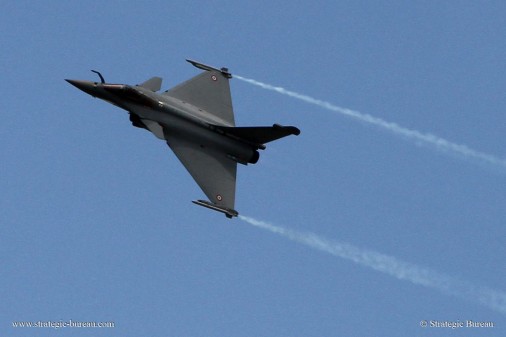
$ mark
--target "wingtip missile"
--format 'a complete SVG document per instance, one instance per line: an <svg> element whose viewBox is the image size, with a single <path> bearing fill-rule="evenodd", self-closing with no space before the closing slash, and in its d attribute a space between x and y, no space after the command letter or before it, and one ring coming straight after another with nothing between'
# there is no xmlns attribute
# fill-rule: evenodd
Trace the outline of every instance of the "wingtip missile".
<svg viewBox="0 0 506 337"><path fill-rule="evenodd" d="M194 66L200 69L208 71L215 71L220 72L227 78L232 78L232 74L228 71L228 68L223 67L220 69L207 65L204 64L190 59L186 59L186 61L190 63Z"/></svg>
<svg viewBox="0 0 506 337"><path fill-rule="evenodd" d="M197 205L198 205L217 211L225 214L227 218L231 219L232 217L236 217L240 214L235 210L223 207L221 207L208 201L204 200L193 200L192 202Z"/></svg>

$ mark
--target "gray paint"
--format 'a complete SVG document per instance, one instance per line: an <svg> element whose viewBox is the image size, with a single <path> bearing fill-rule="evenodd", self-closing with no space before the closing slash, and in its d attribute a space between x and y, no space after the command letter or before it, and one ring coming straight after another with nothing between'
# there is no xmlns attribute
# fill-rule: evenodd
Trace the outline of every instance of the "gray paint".
<svg viewBox="0 0 506 337"><path fill-rule="evenodd" d="M235 127L235 123L229 81L232 76L226 68L218 69L190 60L186 60L204 72L161 94L155 92L160 90L162 78L154 77L136 86L105 83L101 74L101 82L70 80L66 81L83 91L93 96L104 100L128 111L133 125L150 131L159 139L165 140L211 202L203 200L193 201L197 204L223 213L230 218L239 214L234 210L235 199L237 163L246 164L258 161L258 150L265 150L265 143L290 135L297 135L301 132L295 127L286 127L276 124L271 127Z"/></svg>

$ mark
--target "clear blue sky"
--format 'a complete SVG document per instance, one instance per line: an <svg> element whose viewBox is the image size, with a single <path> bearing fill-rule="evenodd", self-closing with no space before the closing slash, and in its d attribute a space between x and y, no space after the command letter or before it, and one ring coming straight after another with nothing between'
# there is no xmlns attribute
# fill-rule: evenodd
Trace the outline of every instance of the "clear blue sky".
<svg viewBox="0 0 506 337"><path fill-rule="evenodd" d="M137 84L152 76L162 76L165 90L200 72L184 61L187 57L229 69L233 73L276 85L458 143L499 158L506 157L506 24L506 6L503 1L336 2L226 1L85 1L9 1L0 5L1 104L0 145L0 335L10 336L391 336L505 336L506 316L485 306L404 281L286 239L190 203L204 195L165 144L146 131L132 127L125 111L90 97L66 83L63 79L96 79L90 69L100 70L108 82ZM269 125L275 122L300 127L302 134L269 144L257 165L239 166L236 209L241 213L273 224L318 235L397 258L481 286L506 292L506 170L422 146L385 130L234 79L231 83L237 125ZM13 329L12 321L115 321L115 329ZM494 329L461 329L457 332L418 326L421 320L496 322Z"/></svg>

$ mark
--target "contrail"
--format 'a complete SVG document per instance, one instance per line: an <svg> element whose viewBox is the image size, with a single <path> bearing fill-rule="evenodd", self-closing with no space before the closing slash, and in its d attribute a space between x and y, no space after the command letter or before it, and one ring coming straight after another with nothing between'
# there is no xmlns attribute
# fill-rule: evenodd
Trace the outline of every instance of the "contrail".
<svg viewBox="0 0 506 337"><path fill-rule="evenodd" d="M469 282L458 279L421 266L399 260L397 258L366 249L359 248L350 244L336 241L331 241L309 232L301 232L280 227L245 216L239 216L239 218L249 224L272 232L315 249L322 251L372 269L389 275L401 280L409 281L414 284L437 290L444 294L454 296L466 300L478 303L503 314L506 314L506 293L485 287L477 286Z"/></svg>
<svg viewBox="0 0 506 337"><path fill-rule="evenodd" d="M380 118L374 117L370 115L349 109L336 106L328 102L313 98L309 96L300 94L286 89L261 82L234 74L234 77L240 80L268 90L280 93L320 107L355 119L360 121L380 127L400 136L406 137L419 143L431 146L442 151L455 154L484 163L491 164L506 170L506 159L502 159L490 154L485 153L474 150L465 145L451 142L445 139L429 133L424 133L403 127L395 123L386 121Z"/></svg>

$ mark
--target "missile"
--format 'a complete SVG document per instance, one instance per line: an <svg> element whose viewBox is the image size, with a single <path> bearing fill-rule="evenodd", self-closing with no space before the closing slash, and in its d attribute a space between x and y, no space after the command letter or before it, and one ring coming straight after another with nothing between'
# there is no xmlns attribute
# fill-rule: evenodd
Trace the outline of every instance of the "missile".
<svg viewBox="0 0 506 337"><path fill-rule="evenodd" d="M194 66L200 69L208 71L215 71L220 72L227 78L232 78L232 74L227 70L229 69L224 67L220 69L218 69L216 68L190 59L186 59L186 61L190 63Z"/></svg>
<svg viewBox="0 0 506 337"><path fill-rule="evenodd" d="M235 210L223 207L221 207L215 204L205 200L193 200L192 202L195 204L214 210L225 214L227 218L231 219L233 217L237 217L239 213Z"/></svg>

